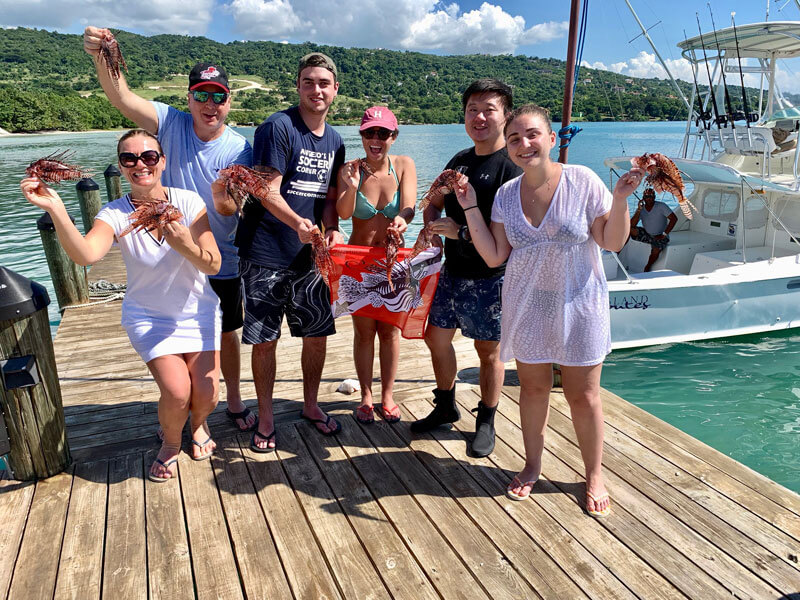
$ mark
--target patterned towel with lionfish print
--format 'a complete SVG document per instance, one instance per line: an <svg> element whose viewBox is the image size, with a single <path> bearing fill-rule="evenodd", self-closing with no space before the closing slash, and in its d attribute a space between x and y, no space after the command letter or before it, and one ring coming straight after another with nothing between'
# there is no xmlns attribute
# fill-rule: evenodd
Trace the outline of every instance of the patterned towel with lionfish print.
<svg viewBox="0 0 800 600"><path fill-rule="evenodd" d="M441 248L431 247L412 257L413 249L400 247L395 261L391 268L391 285L387 278L386 250L382 247L370 247L340 244L330 249L330 254L337 267L330 283L333 315L337 318L343 315L355 314L395 325L401 330L401 335L408 339L420 339L424 337L426 322L438 281L441 264Z"/></svg>

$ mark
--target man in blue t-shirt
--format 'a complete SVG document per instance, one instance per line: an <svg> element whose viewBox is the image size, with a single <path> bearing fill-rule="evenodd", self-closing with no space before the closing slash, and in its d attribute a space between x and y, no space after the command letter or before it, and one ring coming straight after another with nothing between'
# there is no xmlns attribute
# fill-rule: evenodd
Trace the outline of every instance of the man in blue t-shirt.
<svg viewBox="0 0 800 600"><path fill-rule="evenodd" d="M285 313L292 336L303 337L302 364L304 388L304 406L301 416L310 421L325 435L337 434L342 426L318 408L318 390L325 359L327 337L335 332L328 288L312 263L310 242L312 229L320 225L330 246L342 242L335 205L337 172L344 161L344 147L341 137L325 122L328 110L338 91L337 70L332 60L322 53L311 53L300 60L297 77L298 105L272 115L259 126L254 136L254 168L269 174L280 194L258 202L249 202L245 206L237 237L246 294L243 343L253 344L252 368L259 405L259 421L250 446L255 452L269 452L275 449L275 432L272 407L272 399L276 368L276 349Z"/></svg>
<svg viewBox="0 0 800 600"><path fill-rule="evenodd" d="M677 222L677 217L671 208L663 202L654 200L656 196L653 188L647 187L644 192L636 211L631 219L630 239L650 244L651 252L646 265L644 271L649 272L662 251L670 242L669 234ZM637 227L641 217L642 227Z"/></svg>
<svg viewBox="0 0 800 600"><path fill-rule="evenodd" d="M209 280L220 299L222 316L221 350L220 355L222 373L226 384L227 414L243 432L252 429L256 419L242 401L240 394L240 347L237 331L243 325L243 298L238 256L234 241L238 220L236 216L222 216L214 208L211 186L216 179L218 170L235 163L252 166L252 150L248 140L224 124L230 108L230 91L226 71L219 64L197 63L189 75L188 114L161 103L148 101L131 92L123 75L115 83L99 54L100 42L111 31L89 26L84 32L84 48L94 59L98 79L110 102L139 127L157 135L167 159L167 166L162 177L163 185L196 191L205 201L210 225L222 257L221 270ZM200 433L197 442L204 442L209 435ZM211 451L200 448L203 456Z"/></svg>

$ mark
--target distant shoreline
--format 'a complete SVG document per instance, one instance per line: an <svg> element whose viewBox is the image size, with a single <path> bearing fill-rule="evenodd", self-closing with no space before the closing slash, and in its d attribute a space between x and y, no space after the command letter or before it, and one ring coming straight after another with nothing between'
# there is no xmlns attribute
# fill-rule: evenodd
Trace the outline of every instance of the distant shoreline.
<svg viewBox="0 0 800 600"><path fill-rule="evenodd" d="M110 129L105 130L97 129L79 131L57 130L49 130L33 132L24 132L12 133L0 128L0 138L7 137L19 137L39 135L51 135L74 134L90 134L128 131L124 128Z"/></svg>

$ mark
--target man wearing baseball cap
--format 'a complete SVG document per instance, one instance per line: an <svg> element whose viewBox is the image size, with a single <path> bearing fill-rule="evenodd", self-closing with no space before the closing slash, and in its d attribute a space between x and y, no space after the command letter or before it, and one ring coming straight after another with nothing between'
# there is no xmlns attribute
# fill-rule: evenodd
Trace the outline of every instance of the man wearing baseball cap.
<svg viewBox="0 0 800 600"><path fill-rule="evenodd" d="M217 63L197 63L189 74L188 114L162 103L145 100L131 91L123 75L116 82L111 79L105 64L100 57L100 43L111 31L90 26L84 30L84 49L94 60L98 80L110 102L125 116L142 128L157 135L167 159L162 181L164 185L195 191L204 199L211 228L222 256L222 266L217 275L210 277L211 285L220 298L222 312L221 369L225 381L228 405L227 414L241 430L250 430L255 423L255 417L244 405L240 396L240 351L237 333L243 322L243 298L238 256L234 241L238 219L234 216L222 216L214 208L211 186L217 178L218 170L234 164L252 165L252 148L245 138L224 124L230 108L230 93L227 72ZM201 449L203 455L209 450Z"/></svg>
<svg viewBox="0 0 800 600"><path fill-rule="evenodd" d="M326 122L328 111L338 91L338 74L334 62L323 53L310 53L300 60L297 73L298 105L273 114L258 127L254 141L254 163L256 169L269 173L281 193L277 199L246 205L238 232L239 252L245 289L245 320L242 341L252 345L252 370L259 403L259 420L250 447L255 452L270 452L276 447L272 400L276 369L276 350L285 314L292 336L303 337L301 362L303 377L304 405L301 415L325 435L337 434L341 426L320 409L316 400L326 353L326 337L335 333L328 288L312 264L310 241L312 229L318 226L331 246L341 241L336 210L337 174L345 155L342 139Z"/></svg>

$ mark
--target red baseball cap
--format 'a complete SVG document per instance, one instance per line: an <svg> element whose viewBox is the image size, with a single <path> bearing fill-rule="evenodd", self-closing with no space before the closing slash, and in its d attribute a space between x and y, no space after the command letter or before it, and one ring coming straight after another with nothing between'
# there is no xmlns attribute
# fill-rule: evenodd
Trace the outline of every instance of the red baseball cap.
<svg viewBox="0 0 800 600"><path fill-rule="evenodd" d="M396 117L387 107L381 106L374 106L367 109L363 115L361 125L359 130L362 131L375 127L381 127L393 131L398 130L398 123Z"/></svg>

